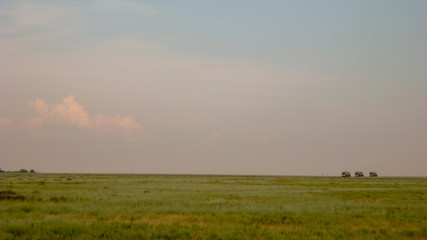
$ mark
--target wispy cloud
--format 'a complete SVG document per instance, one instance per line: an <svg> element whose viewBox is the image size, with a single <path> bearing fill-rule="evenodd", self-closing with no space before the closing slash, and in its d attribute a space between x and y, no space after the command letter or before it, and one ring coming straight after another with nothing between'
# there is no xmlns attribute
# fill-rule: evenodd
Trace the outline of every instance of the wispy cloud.
<svg viewBox="0 0 427 240"><path fill-rule="evenodd" d="M9 32L19 32L24 30L28 30L35 27L39 28L44 27L48 27L56 24L65 18L72 17L78 17L76 16L72 16L70 10L60 6L51 4L47 4L32 2L26 2L22 3L14 3L7 5L6 3L0 11L0 16L4 17L5 20L2 24L3 27L10 30Z"/></svg>
<svg viewBox="0 0 427 240"><path fill-rule="evenodd" d="M11 119L3 117L0 117L0 131L10 131L13 127L14 129L15 124Z"/></svg>
<svg viewBox="0 0 427 240"><path fill-rule="evenodd" d="M132 28L127 25L140 21L143 17L157 14L160 11L152 6L133 1L99 0L93 1L89 1L85 4L73 2L61 1L55 1L47 3L43 2L27 1L12 1L1 4L0 15L0 34L4 39L0 45L26 45L30 43L31 45L38 44L62 42L67 41L71 38L79 39L79 41L91 41L87 38L81 38L82 35L91 36L95 33L114 38L117 34L127 32L133 32ZM122 26L120 31L106 31L104 26L118 24Z"/></svg>
<svg viewBox="0 0 427 240"><path fill-rule="evenodd" d="M92 117L89 114L85 109L84 106L78 103L73 95L64 98L62 102L51 106L41 99L37 99L29 103L30 107L34 108L38 116L30 119L27 123L27 127L39 127L46 124L57 123L70 125L88 129L89 128L100 130L110 130L116 128L126 131L141 130L141 125L130 116L114 116L116 117L105 116L98 114Z"/></svg>
<svg viewBox="0 0 427 240"><path fill-rule="evenodd" d="M117 13L115 14L121 15L124 13L130 14L149 15L153 15L159 13L158 9L148 5L137 2L129 1L104 0L97 0L99 1L94 1L94 3L93 7L97 9L98 10L105 10L110 12L110 14Z"/></svg>

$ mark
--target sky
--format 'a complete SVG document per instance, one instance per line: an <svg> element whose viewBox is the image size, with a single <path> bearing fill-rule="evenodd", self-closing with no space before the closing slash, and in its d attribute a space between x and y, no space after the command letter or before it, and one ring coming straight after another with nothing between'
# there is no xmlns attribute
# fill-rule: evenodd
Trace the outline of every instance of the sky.
<svg viewBox="0 0 427 240"><path fill-rule="evenodd" d="M41 172L82 173L136 173L302 175L334 176L343 171L377 171L380 176L427 176L427 2L423 0L321 1L175 1L97 0L56 1L0 0L0 168L5 170L34 169Z"/></svg>

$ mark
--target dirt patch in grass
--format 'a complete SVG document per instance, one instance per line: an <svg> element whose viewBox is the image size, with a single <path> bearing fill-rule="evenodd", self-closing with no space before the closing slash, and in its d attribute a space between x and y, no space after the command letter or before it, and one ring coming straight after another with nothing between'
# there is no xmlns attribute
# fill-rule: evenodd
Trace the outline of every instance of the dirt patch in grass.
<svg viewBox="0 0 427 240"><path fill-rule="evenodd" d="M28 199L25 196L17 194L16 192L9 190L3 190L5 191L0 191L0 200L20 200L22 201Z"/></svg>

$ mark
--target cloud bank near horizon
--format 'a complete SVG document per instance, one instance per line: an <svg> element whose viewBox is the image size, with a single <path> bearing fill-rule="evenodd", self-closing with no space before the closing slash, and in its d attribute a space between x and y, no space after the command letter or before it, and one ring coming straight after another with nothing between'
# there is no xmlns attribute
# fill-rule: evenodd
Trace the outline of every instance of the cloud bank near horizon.
<svg viewBox="0 0 427 240"><path fill-rule="evenodd" d="M37 116L28 120L26 125L32 128L54 123L65 124L87 129L106 130L110 130L116 128L126 131L142 130L141 124L136 121L130 116L121 116L119 115L114 117L106 116L99 114L91 117L84 107L76 101L74 95L71 95L63 99L61 103L50 105L41 99L37 99L29 103L29 106L35 110Z"/></svg>

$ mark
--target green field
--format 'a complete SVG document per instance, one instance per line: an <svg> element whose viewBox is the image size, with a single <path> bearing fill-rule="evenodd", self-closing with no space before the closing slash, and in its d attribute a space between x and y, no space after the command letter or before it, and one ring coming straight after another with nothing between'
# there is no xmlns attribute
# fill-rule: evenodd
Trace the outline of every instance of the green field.
<svg viewBox="0 0 427 240"><path fill-rule="evenodd" d="M0 174L0 239L427 239L427 178L369 178L297 177L233 176L140 175L48 174L6 174Z"/></svg>

